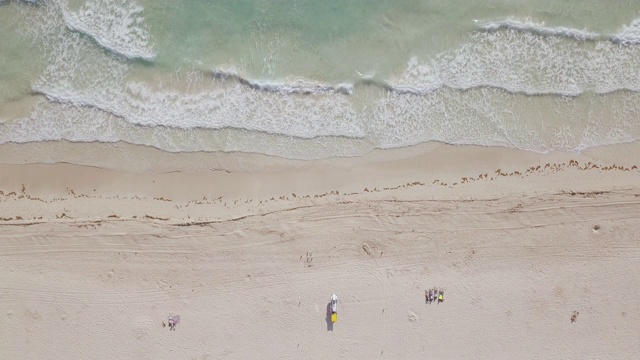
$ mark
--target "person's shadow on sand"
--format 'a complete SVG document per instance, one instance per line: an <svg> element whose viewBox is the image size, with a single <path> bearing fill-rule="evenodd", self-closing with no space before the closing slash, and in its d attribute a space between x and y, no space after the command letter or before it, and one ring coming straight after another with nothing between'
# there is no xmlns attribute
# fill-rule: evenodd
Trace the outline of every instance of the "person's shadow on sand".
<svg viewBox="0 0 640 360"><path fill-rule="evenodd" d="M333 323L331 320L331 303L330 301L327 305L326 319L327 327L327 331L333 331Z"/></svg>

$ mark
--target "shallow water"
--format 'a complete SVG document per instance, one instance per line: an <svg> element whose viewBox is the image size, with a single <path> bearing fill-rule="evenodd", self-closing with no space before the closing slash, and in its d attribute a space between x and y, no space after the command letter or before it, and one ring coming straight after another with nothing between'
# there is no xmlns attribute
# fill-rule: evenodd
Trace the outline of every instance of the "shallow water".
<svg viewBox="0 0 640 360"><path fill-rule="evenodd" d="M401 0L307 1L103 0L41 0L34 3L15 0L0 4L0 143L53 140L114 142L121 141L157 147L169 151L242 151L305 159L360 155L374 148L394 148L432 141L460 144L513 147L540 152L556 150L578 151L589 147L640 140L640 19L640 2L611 5L610 1L525 1Z"/></svg>

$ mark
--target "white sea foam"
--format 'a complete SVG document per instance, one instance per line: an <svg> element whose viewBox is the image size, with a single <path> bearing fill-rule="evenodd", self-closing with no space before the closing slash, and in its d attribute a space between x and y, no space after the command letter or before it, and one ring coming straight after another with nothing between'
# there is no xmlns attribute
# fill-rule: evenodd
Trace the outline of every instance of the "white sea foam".
<svg viewBox="0 0 640 360"><path fill-rule="evenodd" d="M540 35L571 38L581 41L589 41L606 40L617 44L626 45L635 45L640 44L640 19L635 19L628 25L624 25L616 34L602 34L589 31L586 29L577 29L559 26L547 26L542 22L537 22L531 19L518 20L516 19L505 19L481 24L477 27L481 30L490 32L494 32L500 30L513 30L523 32L528 32Z"/></svg>
<svg viewBox="0 0 640 360"><path fill-rule="evenodd" d="M200 128L209 129L235 128L303 138L311 138L325 136L363 137L362 120L345 97L334 93L328 94L300 95L254 89L238 83L224 85L212 78L209 82L202 80L194 91L181 92L171 88L153 87L141 82L127 82L126 88L114 91L114 88L93 86L85 83L82 88L54 87L42 82L33 89L43 94L52 101L94 108L108 112L124 119L131 124L153 127L159 126L186 129Z"/></svg>
<svg viewBox="0 0 640 360"><path fill-rule="evenodd" d="M636 45L640 44L640 19L635 19L628 25L623 26L617 34L611 36L611 41L619 44L626 45Z"/></svg>
<svg viewBox="0 0 640 360"><path fill-rule="evenodd" d="M105 49L129 58L138 58L151 61L155 58L151 36L142 16L143 8L131 0L90 0L77 12L67 10L63 3L63 15L68 28L85 34L92 38Z"/></svg>
<svg viewBox="0 0 640 360"><path fill-rule="evenodd" d="M522 21L514 19L504 19L506 20L495 21L479 25L479 29L487 31L496 31L502 29L509 29L526 32L534 33L540 35L567 37L582 41L600 39L601 35L597 33L591 32L585 29L582 30L558 26L554 27L547 27L544 23L536 22L530 19L522 20Z"/></svg>
<svg viewBox="0 0 640 360"><path fill-rule="evenodd" d="M192 151L230 151L257 152L284 157L314 159L330 156L355 156L373 148L390 148L413 145L430 141L438 141L447 143L510 147L542 152L555 150L578 151L591 147L639 140L640 124L622 115L640 111L640 94L628 92L599 96L594 95L585 101L576 98L562 100L552 97L531 97L519 94L511 94L499 89L480 88L464 92L448 89L425 96L390 93L379 101L368 116L366 130L368 134L366 139L332 138L323 137L308 139L270 135L264 132L246 131L230 129L206 130L137 126L124 119L91 107L79 107L72 104L41 102L30 118L0 124L0 143L67 140L77 142L115 142L119 141L152 146L171 152ZM552 110L545 114L543 108Z"/></svg>
<svg viewBox="0 0 640 360"><path fill-rule="evenodd" d="M239 83L251 88L268 92L287 94L319 94L334 93L351 94L353 90L353 84L345 83L334 85L328 85L311 82L304 79L294 79L286 81L276 81L254 80L241 76L234 68L226 70L224 69L214 69L212 72L214 78L227 79L231 79Z"/></svg>
<svg viewBox="0 0 640 360"><path fill-rule="evenodd" d="M310 94L333 93L351 94L353 90L353 85L345 83L339 84L334 86L317 84L303 80L296 80L285 82L266 81L246 80L246 83L251 87L259 90L287 94Z"/></svg>
<svg viewBox="0 0 640 360"><path fill-rule="evenodd" d="M363 137L362 121L345 96L334 91L315 91L322 86L279 85L279 91L264 91L267 85L252 81L253 86L247 86L240 82L227 82L214 77L184 76L171 86L157 82L151 84L131 79L131 65L112 57L105 56L88 41L77 33L66 30L59 14L65 10L49 2L50 9L41 13L41 17L34 21L34 35L48 46L49 60L44 72L33 85L33 90L44 95L51 101L85 107L95 108L122 118L131 124L152 127L158 126L185 129L203 128L208 129L234 128L304 138L330 136ZM308 96L298 92L311 92Z"/></svg>
<svg viewBox="0 0 640 360"><path fill-rule="evenodd" d="M340 137L336 138L327 138L323 137L308 139L280 136L259 132L252 132L229 128L214 130L207 130L136 126L117 116L89 107L79 107L71 104L50 102L44 99L38 103L30 118L14 120L0 125L0 144L11 142L23 143L45 141L99 142L112 143L119 141L154 147L171 152L215 151L236 152L254 152L295 159L319 159L338 156L355 156L364 154L376 146L365 140Z"/></svg>
<svg viewBox="0 0 640 360"><path fill-rule="evenodd" d="M361 137L365 135L361 127L361 119L344 96L317 94L313 96L303 96L261 91L238 84L230 84L224 87L212 81L206 89L188 94L181 93L168 89L153 89L142 83L129 83L127 91L127 120L136 124L151 126L159 125L186 128L211 128L216 129L228 127L307 138L322 136L336 136Z"/></svg>
<svg viewBox="0 0 640 360"><path fill-rule="evenodd" d="M578 98L560 98L553 96L533 97L521 94L513 94L496 88L477 88L462 92L446 88L424 96L389 93L377 103L368 122L367 133L374 134L376 147L391 148L414 145L425 142L436 141L452 144L459 144L509 147L544 153L555 150L578 151L591 147L640 140L640 124L628 115L640 112L640 93L622 92L602 96L593 94Z"/></svg>
<svg viewBox="0 0 640 360"><path fill-rule="evenodd" d="M514 93L521 93L531 95L549 95L576 96L588 91L604 94L621 90L640 91L640 47L620 46L608 41L597 41L594 46L586 47L568 38L541 36L534 33L507 29L499 32L482 32L471 34L469 42L452 51L446 52L426 61L421 61L415 57L409 60L406 70L399 76L389 82L392 88L423 95L440 89L444 86L461 90L465 90L477 87L495 87Z"/></svg>

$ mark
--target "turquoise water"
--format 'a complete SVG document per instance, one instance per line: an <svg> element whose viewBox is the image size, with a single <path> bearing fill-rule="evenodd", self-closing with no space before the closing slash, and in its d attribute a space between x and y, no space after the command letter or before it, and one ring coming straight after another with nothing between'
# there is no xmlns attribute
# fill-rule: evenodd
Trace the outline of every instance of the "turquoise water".
<svg viewBox="0 0 640 360"><path fill-rule="evenodd" d="M256 152L292 158L316 158L360 155L374 148L394 148L432 141L460 144L513 147L540 152L559 150L577 151L594 146L639 140L640 134L640 2L521 0L489 0L481 3L467 0L403 0L299 1L116 0L0 1L0 143L41 141L124 142L153 146L169 151L231 151Z"/></svg>

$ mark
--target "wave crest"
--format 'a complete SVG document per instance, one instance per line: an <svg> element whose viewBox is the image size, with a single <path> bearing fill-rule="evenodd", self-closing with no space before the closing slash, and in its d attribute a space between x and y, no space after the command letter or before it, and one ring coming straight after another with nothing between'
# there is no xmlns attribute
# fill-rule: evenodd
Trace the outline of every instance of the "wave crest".
<svg viewBox="0 0 640 360"><path fill-rule="evenodd" d="M629 25L623 26L621 30L616 34L611 36L611 41L618 44L627 45L636 45L640 44L640 19L636 19Z"/></svg>
<svg viewBox="0 0 640 360"><path fill-rule="evenodd" d="M86 3L83 8L76 12L70 11L63 7L63 15L66 25L70 30L82 33L92 38L102 47L112 52L130 59L137 58L152 62L156 57L148 28L144 25L143 8L132 1L126 0L91 0Z"/></svg>
<svg viewBox="0 0 640 360"><path fill-rule="evenodd" d="M634 19L629 25L625 25L615 34L602 34L589 31L586 29L577 29L559 26L553 27L546 26L544 23L536 22L530 19L525 20L505 19L486 23L478 25L479 30L487 32L495 32L501 30L512 30L522 32L526 32L544 36L552 36L557 37L572 38L579 41L608 41L622 45L636 45L640 44L640 19Z"/></svg>
<svg viewBox="0 0 640 360"><path fill-rule="evenodd" d="M545 23L538 23L531 20L521 21L511 19L507 19L479 25L479 29L486 31L496 31L502 29L509 29L518 31L529 32L540 35L549 36L557 36L571 38L581 41L589 41L598 40L601 36L600 34L587 31L586 29L582 30L563 27L548 27L543 24Z"/></svg>
<svg viewBox="0 0 640 360"><path fill-rule="evenodd" d="M233 80L252 89L261 91L285 94L300 94L307 95L316 94L337 93L346 95L350 95L353 91L354 84L344 83L333 85L327 85L314 83L301 79L284 82L280 81L266 81L254 80L241 76L236 70L226 70L216 69L212 71L212 76L216 79L229 80Z"/></svg>

